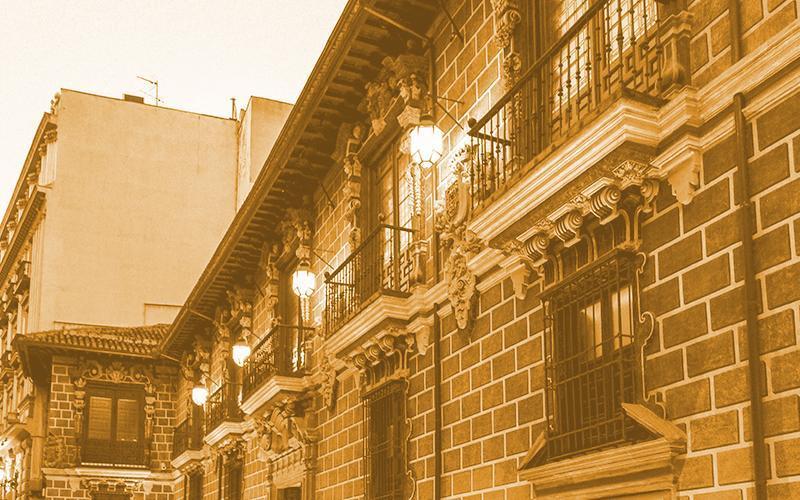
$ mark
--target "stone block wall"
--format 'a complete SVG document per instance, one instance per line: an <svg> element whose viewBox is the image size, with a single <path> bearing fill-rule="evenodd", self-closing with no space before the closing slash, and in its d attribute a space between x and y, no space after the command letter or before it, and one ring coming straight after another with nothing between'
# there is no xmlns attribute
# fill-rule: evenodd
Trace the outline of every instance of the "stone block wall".
<svg viewBox="0 0 800 500"><path fill-rule="evenodd" d="M752 484L749 383L741 236L739 220L734 136L727 136L704 153L701 187L691 204L681 207L668 193L659 197L656 211L643 227L643 246L649 255L642 294L643 306L657 316L657 329L646 363L646 389L663 396L667 417L685 429L689 437L688 450L679 479L680 490L698 499L707 494L726 492L733 498L743 498ZM800 380L793 360L800 360L797 325L800 300L800 175L800 124L796 117L800 95L796 95L752 120L748 145L751 194L754 205L754 263L760 293L758 323L761 362L763 367L764 426L771 472L769 483L770 498L790 498L800 495L800 480L796 457L800 427Z"/></svg>
<svg viewBox="0 0 800 500"><path fill-rule="evenodd" d="M691 67L693 84L698 87L703 86L720 73L731 66L731 18L728 0L692 0L688 8L692 14ZM742 55L747 55L797 19L799 4L796 0L741 0L740 5L740 26L742 37Z"/></svg>

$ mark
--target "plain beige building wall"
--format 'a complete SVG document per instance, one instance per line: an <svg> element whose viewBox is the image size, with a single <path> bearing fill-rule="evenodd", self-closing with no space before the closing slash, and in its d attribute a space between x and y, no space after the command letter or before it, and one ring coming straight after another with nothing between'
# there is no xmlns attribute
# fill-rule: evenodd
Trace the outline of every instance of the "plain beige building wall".
<svg viewBox="0 0 800 500"><path fill-rule="evenodd" d="M56 174L47 196L39 265L41 290L36 295L40 303L32 308L31 331L44 330L71 323L131 326L171 320L205 266L234 215L237 153L237 121L64 90L56 111L58 136Z"/></svg>
<svg viewBox="0 0 800 500"><path fill-rule="evenodd" d="M268 154L272 148L292 108L291 104L279 101L254 96L249 99L247 107L241 114L240 118L238 166L236 195L237 209L241 206L246 198L265 162Z"/></svg>

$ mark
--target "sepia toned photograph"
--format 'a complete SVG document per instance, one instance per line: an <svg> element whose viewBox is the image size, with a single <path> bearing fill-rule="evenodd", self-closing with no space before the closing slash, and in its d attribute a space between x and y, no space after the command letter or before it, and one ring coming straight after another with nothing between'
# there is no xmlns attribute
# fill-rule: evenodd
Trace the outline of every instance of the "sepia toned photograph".
<svg viewBox="0 0 800 500"><path fill-rule="evenodd" d="M0 500L514 500L607 499L638 500L800 500L800 0L130 0L0 0L0 296Z"/></svg>

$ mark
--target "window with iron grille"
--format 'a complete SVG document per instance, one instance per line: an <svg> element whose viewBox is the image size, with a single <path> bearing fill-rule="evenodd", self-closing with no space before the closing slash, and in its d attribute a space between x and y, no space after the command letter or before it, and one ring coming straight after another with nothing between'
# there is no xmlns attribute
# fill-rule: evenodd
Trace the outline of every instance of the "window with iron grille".
<svg viewBox="0 0 800 500"><path fill-rule="evenodd" d="M548 424L547 459L551 460L642 438L639 429L623 411L622 403L636 403L639 377L635 335L638 298L636 282L636 254L621 250L614 250L546 289L543 295L546 326L545 336Z"/></svg>
<svg viewBox="0 0 800 500"><path fill-rule="evenodd" d="M225 477L224 500L242 500L243 478L243 464L241 459L237 458L231 458L225 465Z"/></svg>
<svg viewBox="0 0 800 500"><path fill-rule="evenodd" d="M369 498L377 500L403 499L403 489L406 465L405 460L405 409L404 382L397 381L383 385L367 395L364 402L365 418L365 426L367 433L365 456L367 465L366 488Z"/></svg>
<svg viewBox="0 0 800 500"><path fill-rule="evenodd" d="M202 471L198 470L189 474L188 479L188 495L185 497L189 500L202 500L203 496L203 486L204 476Z"/></svg>

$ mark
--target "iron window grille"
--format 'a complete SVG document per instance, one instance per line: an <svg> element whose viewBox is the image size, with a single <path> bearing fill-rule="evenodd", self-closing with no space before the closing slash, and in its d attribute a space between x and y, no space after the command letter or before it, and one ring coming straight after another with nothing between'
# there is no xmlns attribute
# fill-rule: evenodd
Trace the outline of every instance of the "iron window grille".
<svg viewBox="0 0 800 500"><path fill-rule="evenodd" d="M616 249L544 292L545 320L547 435L546 460L554 460L597 449L643 439L642 430L623 412L622 403L635 403L641 391L638 341L636 336L638 303L636 254Z"/></svg>
<svg viewBox="0 0 800 500"><path fill-rule="evenodd" d="M366 395L364 399L364 419L367 436L365 443L366 475L365 473L367 497L376 500L394 500L403 498L406 463L406 455L405 382L401 381L393 381L379 387Z"/></svg>
<svg viewBox="0 0 800 500"><path fill-rule="evenodd" d="M196 471L189 474L188 479L188 497L187 495L188 500L203 500L203 486L204 476L202 471Z"/></svg>
<svg viewBox="0 0 800 500"><path fill-rule="evenodd" d="M224 500L241 500L243 491L243 464L241 458L230 458L228 462L225 465L225 475Z"/></svg>

